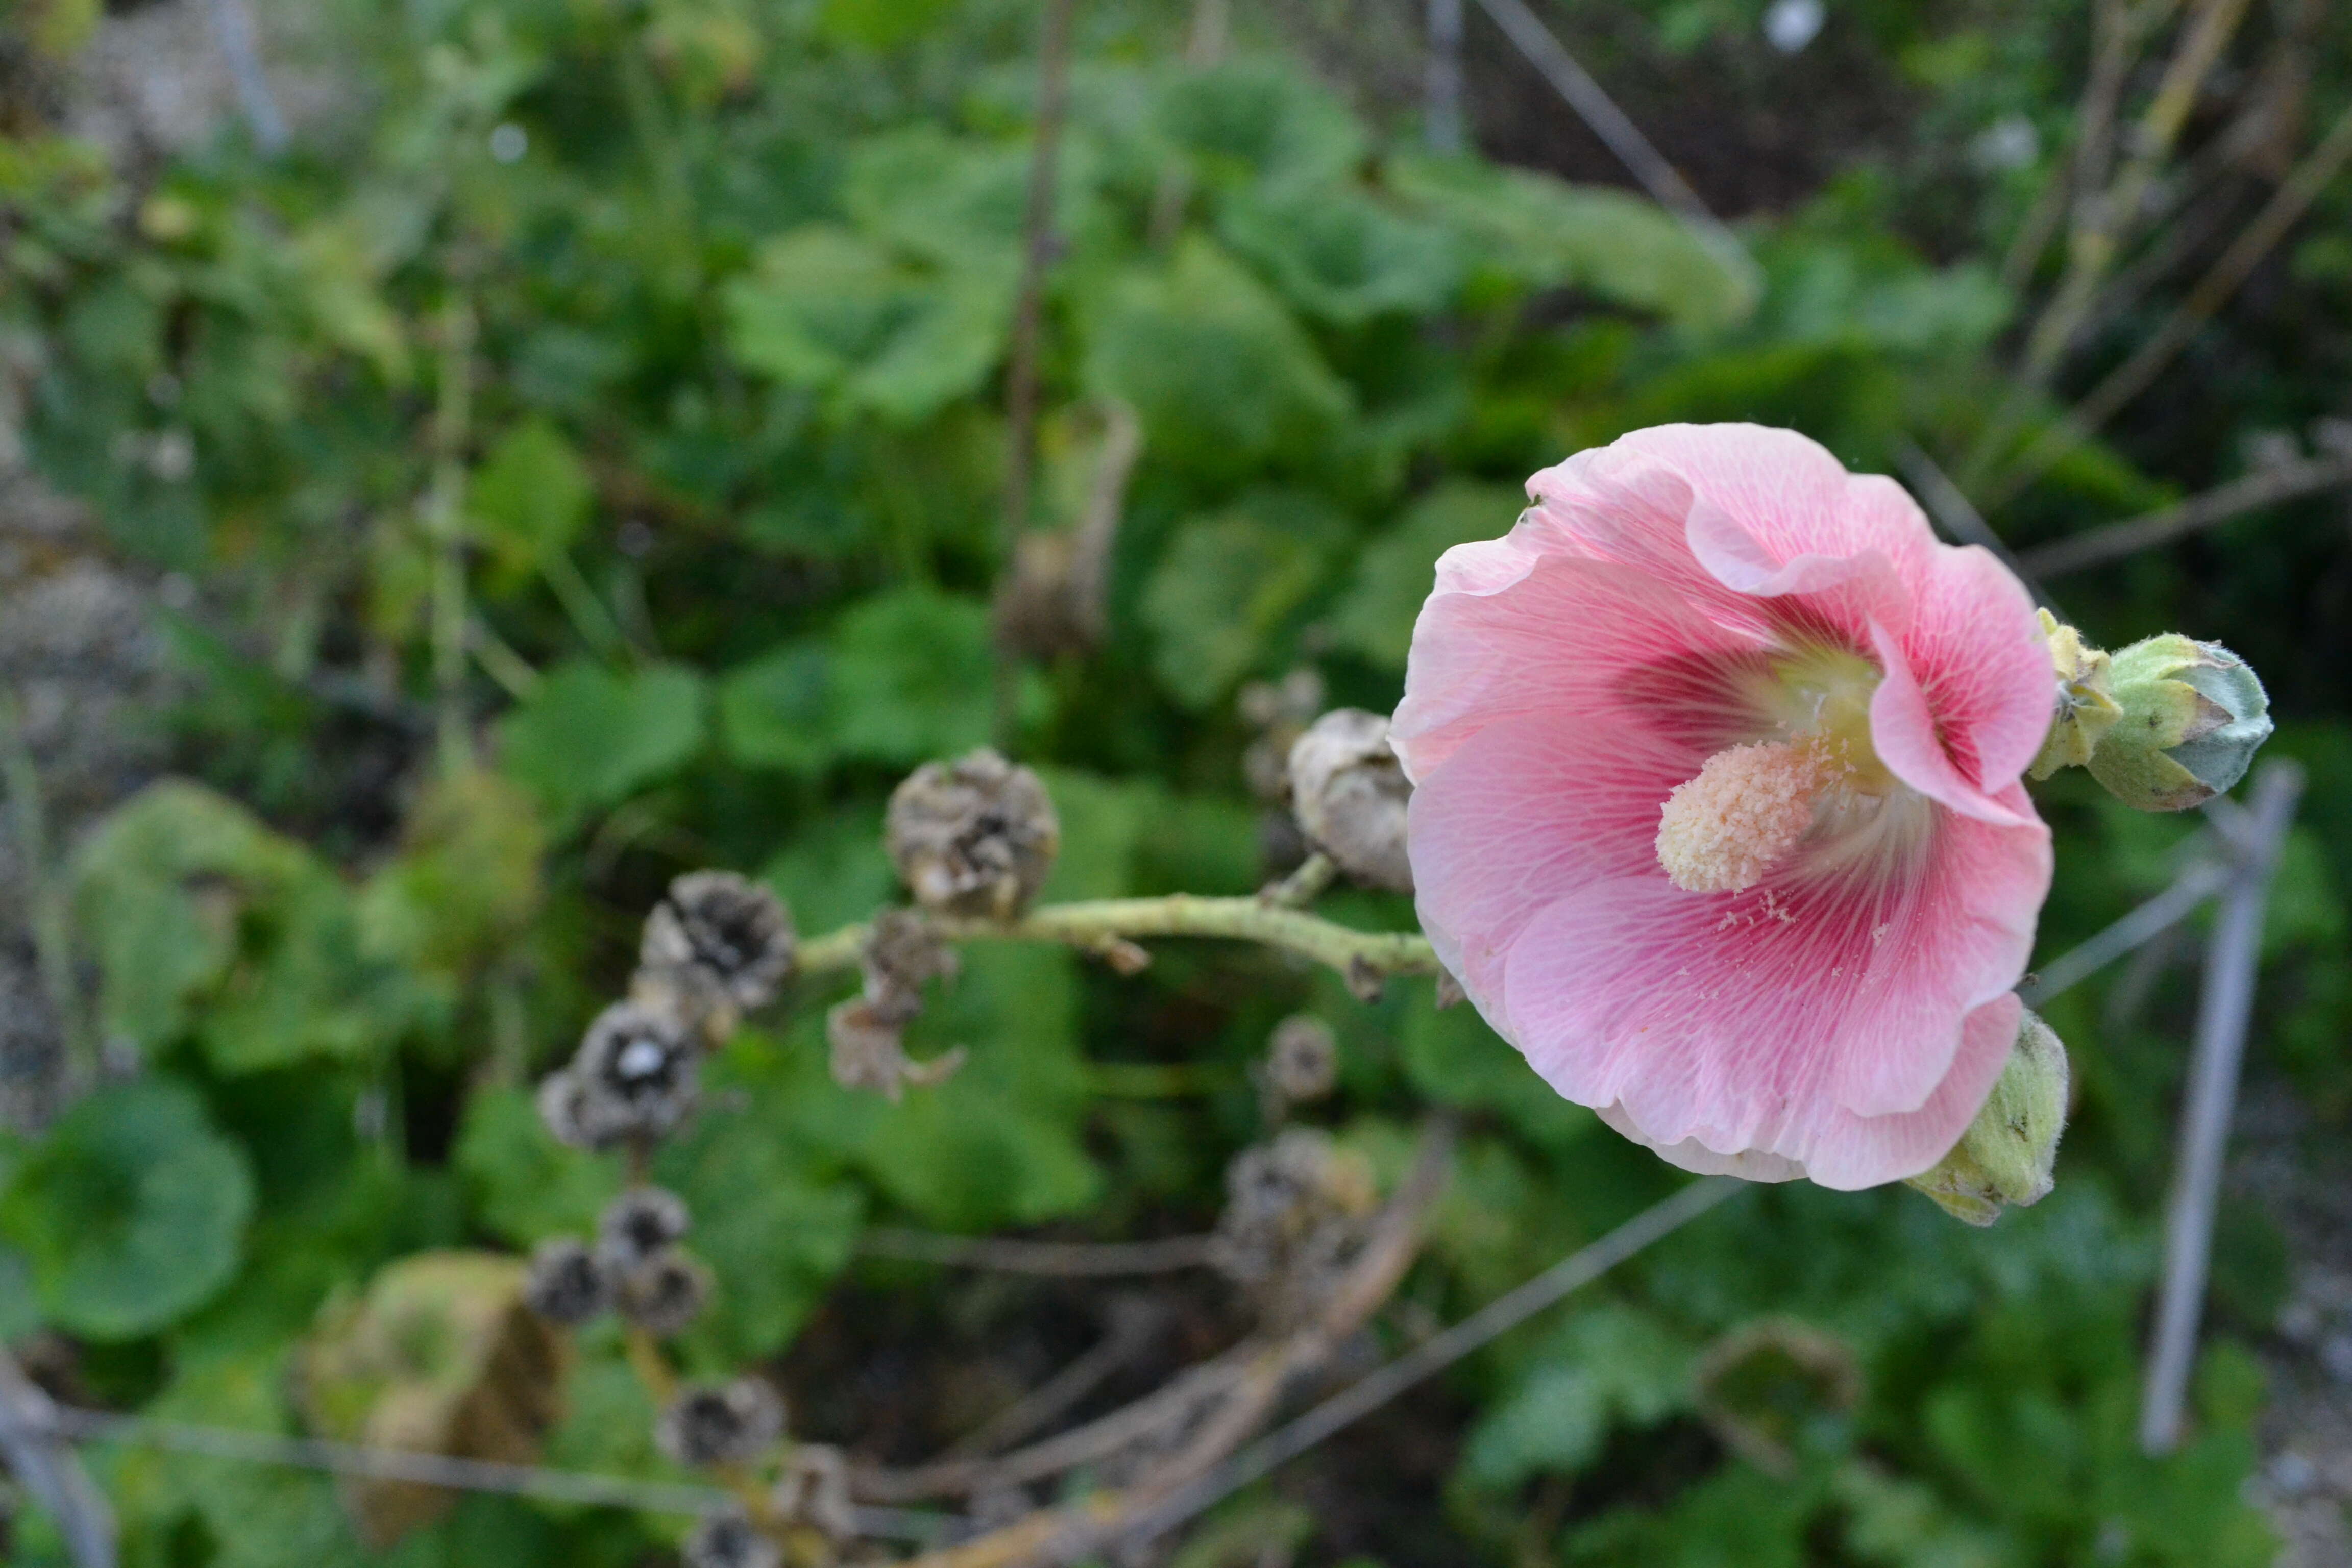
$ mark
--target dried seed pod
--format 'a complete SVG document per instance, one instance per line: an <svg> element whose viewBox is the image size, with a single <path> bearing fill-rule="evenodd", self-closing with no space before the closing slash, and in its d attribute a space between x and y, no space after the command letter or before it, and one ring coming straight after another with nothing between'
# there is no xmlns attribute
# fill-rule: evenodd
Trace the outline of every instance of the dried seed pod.
<svg viewBox="0 0 2352 1568"><path fill-rule="evenodd" d="M1338 1079L1338 1045L1332 1030L1326 1022L1307 1015L1297 1015L1279 1023L1270 1037L1266 1065L1267 1081L1285 1100L1295 1103L1318 1100L1330 1093Z"/></svg>
<svg viewBox="0 0 2352 1568"><path fill-rule="evenodd" d="M689 1326L706 1307L711 1288L710 1272L698 1261L675 1247L656 1253L620 1278L616 1304L621 1314L632 1323L659 1336L675 1335Z"/></svg>
<svg viewBox="0 0 2352 1568"><path fill-rule="evenodd" d="M585 1246L572 1238L558 1238L542 1243L531 1256L524 1287L524 1299L532 1310L551 1321L569 1325L583 1324L607 1310L613 1302L612 1277Z"/></svg>
<svg viewBox="0 0 2352 1568"><path fill-rule="evenodd" d="M919 905L938 912L1004 921L1017 916L1045 881L1059 846L1059 826L1050 798L1034 772L1012 764L992 750L981 748L950 763L927 763L899 784L891 797L886 825L886 848L902 880Z"/></svg>
<svg viewBox="0 0 2352 1568"><path fill-rule="evenodd" d="M660 1187L640 1186L623 1193L607 1206L599 1220L599 1252L618 1271L626 1271L682 1239L690 1229L690 1216L685 1204L677 1194Z"/></svg>
<svg viewBox="0 0 2352 1568"><path fill-rule="evenodd" d="M569 1147L586 1148L592 1144L582 1121L583 1088L568 1068L554 1070L541 1081L535 1098L537 1110L547 1131L558 1142Z"/></svg>
<svg viewBox="0 0 2352 1568"><path fill-rule="evenodd" d="M922 987L930 980L952 977L958 970L957 955L919 912L896 909L880 913L870 925L859 953L865 997L876 1020L902 1025L920 1014Z"/></svg>
<svg viewBox="0 0 2352 1568"><path fill-rule="evenodd" d="M696 1525L680 1548L685 1568L782 1568L782 1555L780 1547L758 1531L745 1516L734 1513L708 1516Z"/></svg>
<svg viewBox="0 0 2352 1568"><path fill-rule="evenodd" d="M560 1116L581 1145L602 1149L626 1140L659 1137L677 1128L694 1105L697 1085L697 1047L688 1029L673 1012L623 1002L605 1008L591 1025L572 1062L562 1071L572 1081L571 1089L541 1089L541 1110L554 1131Z"/></svg>
<svg viewBox="0 0 2352 1568"><path fill-rule="evenodd" d="M656 1428L656 1447L674 1462L691 1468L740 1464L754 1459L781 1437L784 1428L784 1406L770 1384L758 1378L740 1377L720 1384L706 1384L683 1390L660 1415Z"/></svg>
<svg viewBox="0 0 2352 1568"><path fill-rule="evenodd" d="M903 1022L894 1020L864 998L853 998L830 1008L826 1020L831 1077L844 1089L879 1093L895 1104L901 1099L906 1086L929 1087L944 1081L961 1067L966 1053L960 1046L927 1062L915 1062L904 1050Z"/></svg>
<svg viewBox="0 0 2352 1568"><path fill-rule="evenodd" d="M1324 714L1297 739L1288 754L1293 808L1306 835L1355 880L1400 892L1412 892L1414 886L1406 850L1406 810L1412 789L1388 742L1389 718L1364 710L1342 709Z"/></svg>
<svg viewBox="0 0 2352 1568"><path fill-rule="evenodd" d="M1369 1166L1360 1154L1337 1148L1328 1134L1313 1129L1290 1128L1270 1142L1244 1150L1227 1168L1228 1203L1215 1231L1214 1260L1223 1272L1254 1291L1271 1313L1287 1316L1311 1305L1362 1239L1362 1223L1376 1208L1377 1194Z"/></svg>
<svg viewBox="0 0 2352 1568"><path fill-rule="evenodd" d="M742 1010L757 1009L773 1000L794 963L795 942L787 910L769 889L730 871L704 870L677 877L645 922L640 947L640 975L688 998L702 998Z"/></svg>
<svg viewBox="0 0 2352 1568"><path fill-rule="evenodd" d="M856 1512L851 1495L847 1462L839 1448L825 1445L803 1443L794 1447L772 1494L772 1505L777 1517L809 1526L836 1543L848 1541L856 1535Z"/></svg>
<svg viewBox="0 0 2352 1568"><path fill-rule="evenodd" d="M1325 698L1325 684L1317 670L1304 667L1291 670L1278 682L1253 682L1242 687L1235 702L1240 718L1258 733L1243 753L1244 776L1254 794L1273 804L1286 800L1289 790L1287 760L1290 749L1307 724L1321 710Z"/></svg>

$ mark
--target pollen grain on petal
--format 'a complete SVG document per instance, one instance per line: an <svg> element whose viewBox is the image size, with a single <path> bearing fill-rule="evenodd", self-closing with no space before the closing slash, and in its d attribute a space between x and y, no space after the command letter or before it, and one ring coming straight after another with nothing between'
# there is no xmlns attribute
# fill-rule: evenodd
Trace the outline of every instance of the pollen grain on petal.
<svg viewBox="0 0 2352 1568"><path fill-rule="evenodd" d="M1673 790L1663 805L1655 846L1658 859L1675 886L1692 892L1737 892L1755 885L1803 838L1813 824L1816 799L1839 769L1814 747L1767 742L1731 747L1710 757L1698 774Z"/></svg>

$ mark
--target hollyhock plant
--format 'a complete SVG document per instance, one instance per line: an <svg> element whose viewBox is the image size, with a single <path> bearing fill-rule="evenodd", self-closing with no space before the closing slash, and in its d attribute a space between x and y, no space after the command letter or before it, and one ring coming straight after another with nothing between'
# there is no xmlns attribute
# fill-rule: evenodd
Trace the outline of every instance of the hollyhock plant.
<svg viewBox="0 0 2352 1568"><path fill-rule="evenodd" d="M2000 1077L2021 1030L2020 980L2052 873L2050 837L2020 783L2053 723L2053 658L2024 587L1985 550L1941 545L1909 497L1887 478L1853 475L1812 440L1784 430L1729 425L1646 429L1535 475L1528 508L1507 537L1449 550L1418 622L1391 742L1412 781L1408 850L1424 931L1480 1012L1561 1093L1685 1168L1853 1189L1919 1174L1953 1149Z"/></svg>

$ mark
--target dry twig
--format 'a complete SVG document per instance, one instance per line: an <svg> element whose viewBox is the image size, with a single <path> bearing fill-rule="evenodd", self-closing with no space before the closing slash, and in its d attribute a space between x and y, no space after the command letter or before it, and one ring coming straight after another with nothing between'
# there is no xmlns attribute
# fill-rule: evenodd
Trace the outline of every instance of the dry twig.
<svg viewBox="0 0 2352 1568"><path fill-rule="evenodd" d="M2024 551L2014 563L2020 571L2044 577L2063 575L2152 549L2254 510L2352 484L2352 458L2330 457L2278 464L2158 510Z"/></svg>

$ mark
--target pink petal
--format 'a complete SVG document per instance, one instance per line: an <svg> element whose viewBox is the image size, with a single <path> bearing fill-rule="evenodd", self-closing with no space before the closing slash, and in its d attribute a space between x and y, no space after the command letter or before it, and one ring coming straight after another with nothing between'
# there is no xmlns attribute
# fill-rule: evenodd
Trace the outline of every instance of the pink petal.
<svg viewBox="0 0 2352 1568"><path fill-rule="evenodd" d="M1507 539L1448 552L1417 629L1393 741L1415 785L1408 835L1424 929L1482 1013L1560 1091L1679 1164L1773 1180L1801 1173L1827 1185L1862 1186L1924 1171L1958 1138L2006 1058L2018 1022L2011 987L2023 967L2050 872L2049 837L2016 780L2047 728L2053 694L2047 658L2021 588L1988 556L1937 545L1916 507L1891 480L1853 476L1804 437L1750 426L1668 426L1580 455L1529 481L1535 502ZM1870 709L1874 747L1907 791L1799 854L1741 894L1692 895L1665 880L1652 847L1663 799L1723 746L1756 737L1735 688L1780 648L1806 640L1850 647L1885 671Z"/></svg>
<svg viewBox="0 0 2352 1568"><path fill-rule="evenodd" d="M1937 547L1929 574L1915 584L1915 618L1902 636L1906 658L1935 716L1944 746L1963 776L1989 794L2016 781L2038 752L2051 725L2056 693L2047 647L2025 588L1998 560L1980 547Z"/></svg>
<svg viewBox="0 0 2352 1568"><path fill-rule="evenodd" d="M1528 552L1517 529L1507 540L1450 549L1439 563L1439 585L1423 606L1409 656L1405 696L1393 715L1390 739L1409 777L1418 781L1443 763L1461 743L1481 729L1531 711L1579 715L1612 726L1678 723L1696 752L1692 773L1711 751L1737 737L1745 715L1723 710L1710 732L1690 705L1720 686L1712 670L1760 656L1767 645L1760 634L1719 626L1648 574L1604 562ZM1704 663L1710 673L1686 704L1664 704L1639 683L1675 661Z"/></svg>

